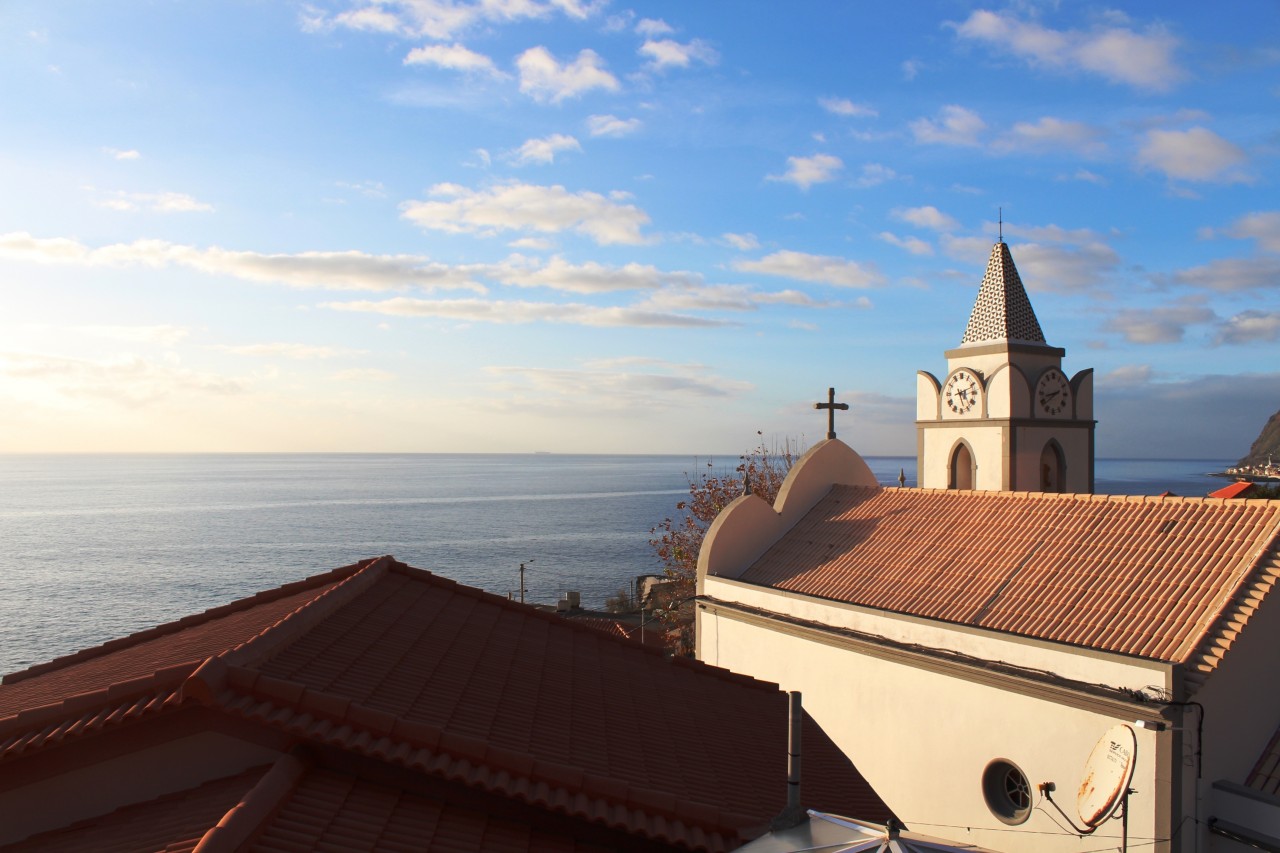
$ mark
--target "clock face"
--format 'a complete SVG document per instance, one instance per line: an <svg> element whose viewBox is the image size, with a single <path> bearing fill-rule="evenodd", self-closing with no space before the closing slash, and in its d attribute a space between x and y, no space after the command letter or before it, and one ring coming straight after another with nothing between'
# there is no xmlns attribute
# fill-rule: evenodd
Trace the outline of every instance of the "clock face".
<svg viewBox="0 0 1280 853"><path fill-rule="evenodd" d="M1050 368L1041 377L1037 385L1035 396L1038 411L1047 415L1057 415L1067 410L1070 405L1071 388L1066 378L1058 369Z"/></svg>
<svg viewBox="0 0 1280 853"><path fill-rule="evenodd" d="M944 398L948 407L957 414L965 414L973 410L978 401L979 390L980 386L977 378L974 374L966 370L959 370L950 377L944 389Z"/></svg>

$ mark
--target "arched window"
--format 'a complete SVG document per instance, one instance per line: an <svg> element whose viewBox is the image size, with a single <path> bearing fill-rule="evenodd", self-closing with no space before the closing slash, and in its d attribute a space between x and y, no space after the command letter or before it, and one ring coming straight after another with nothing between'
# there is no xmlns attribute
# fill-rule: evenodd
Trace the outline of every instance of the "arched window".
<svg viewBox="0 0 1280 853"><path fill-rule="evenodd" d="M1064 456L1060 447L1056 441L1051 440L1045 445L1040 458L1040 490L1044 492L1063 492L1065 484L1065 463Z"/></svg>
<svg viewBox="0 0 1280 853"><path fill-rule="evenodd" d="M954 449L950 464L949 489L972 490L974 486L976 468L972 452L968 446L962 442Z"/></svg>

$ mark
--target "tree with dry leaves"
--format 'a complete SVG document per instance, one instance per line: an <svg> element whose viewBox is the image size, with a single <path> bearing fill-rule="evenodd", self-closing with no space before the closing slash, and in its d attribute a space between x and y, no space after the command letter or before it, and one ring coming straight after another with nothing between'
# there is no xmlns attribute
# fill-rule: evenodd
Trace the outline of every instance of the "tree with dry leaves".
<svg viewBox="0 0 1280 853"><path fill-rule="evenodd" d="M651 529L650 544L658 557L671 584L664 592L663 603L655 612L665 625L669 648L677 654L690 655L694 652L694 610L691 600L695 594L698 555L707 530L718 514L731 502L749 491L772 504L798 452L789 439L780 447L776 444L770 449L762 439L757 447L741 455L734 470L717 470L712 459L689 477L689 497L677 503L675 515L666 518Z"/></svg>

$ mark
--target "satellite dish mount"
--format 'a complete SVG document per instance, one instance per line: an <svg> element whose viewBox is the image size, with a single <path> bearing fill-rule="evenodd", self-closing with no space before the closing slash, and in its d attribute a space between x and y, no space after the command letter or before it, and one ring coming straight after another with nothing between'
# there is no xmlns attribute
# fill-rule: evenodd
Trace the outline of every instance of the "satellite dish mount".
<svg viewBox="0 0 1280 853"><path fill-rule="evenodd" d="M1085 764L1077 799L1078 817L1085 827L1081 827L1051 798L1056 787L1053 782L1042 783L1038 786L1041 793L1080 835L1090 835L1119 811L1122 827L1122 840L1121 851L1127 851L1128 821L1128 804L1130 795L1135 792L1130 786L1136 763L1137 751L1136 735L1131 727L1125 724L1116 724L1097 741Z"/></svg>

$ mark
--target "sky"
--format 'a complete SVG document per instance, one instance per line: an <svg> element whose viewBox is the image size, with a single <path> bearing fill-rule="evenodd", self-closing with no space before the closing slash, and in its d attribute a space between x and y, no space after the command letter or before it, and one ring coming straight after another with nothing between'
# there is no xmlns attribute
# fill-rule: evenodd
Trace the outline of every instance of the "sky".
<svg viewBox="0 0 1280 853"><path fill-rule="evenodd" d="M1239 458L1280 403L1280 8L1274 2L1202 3L737 2L629 4L620 0L113 0L6 0L0 24L0 452L245 451L736 453L763 441L811 444L824 437L826 388L852 407L836 420L839 436L865 455L915 455L915 372L945 373L944 350L958 346L1000 224L1050 345L1066 348L1065 372L1094 369L1099 457Z"/></svg>

